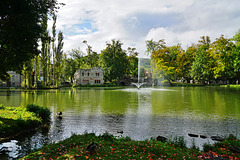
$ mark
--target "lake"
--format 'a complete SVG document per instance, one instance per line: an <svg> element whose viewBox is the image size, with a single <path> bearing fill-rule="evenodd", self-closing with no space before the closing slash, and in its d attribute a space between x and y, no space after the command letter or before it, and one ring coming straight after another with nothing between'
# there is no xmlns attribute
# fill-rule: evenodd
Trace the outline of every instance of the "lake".
<svg viewBox="0 0 240 160"><path fill-rule="evenodd" d="M116 136L128 136L132 139L137 140L144 140L153 137L161 136L168 137L183 136L187 142L188 147L192 146L193 141L201 148L202 144L207 143L214 143L210 136L226 136L230 134L236 135L239 139L240 133L240 90L227 88L215 87L163 87L159 88L127 88L111 90L103 89L70 89L29 91L0 89L0 103L9 106L23 106L33 103L47 107L52 111L51 120L51 124L49 130L40 130L34 133L33 132L0 145L9 147L10 152L6 155L0 153L0 158L18 158L23 156L30 152L33 148L38 148L49 143L56 142L67 138L74 134L82 134L86 132L90 133L93 132L97 135L108 132ZM207 136L207 139L188 137L188 133ZM60 111L64 112L61 120L55 114ZM123 131L123 133L117 133Z"/></svg>

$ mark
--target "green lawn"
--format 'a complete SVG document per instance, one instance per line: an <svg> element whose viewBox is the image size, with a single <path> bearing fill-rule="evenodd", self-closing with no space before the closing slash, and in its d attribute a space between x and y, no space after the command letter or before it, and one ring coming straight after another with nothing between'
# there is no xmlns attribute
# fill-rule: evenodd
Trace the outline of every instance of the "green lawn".
<svg viewBox="0 0 240 160"><path fill-rule="evenodd" d="M32 104L25 107L19 106L21 107L11 107L0 104L0 140L4 140L5 138L22 132L26 130L33 129L41 125L50 116L50 112L47 108L39 106Z"/></svg>

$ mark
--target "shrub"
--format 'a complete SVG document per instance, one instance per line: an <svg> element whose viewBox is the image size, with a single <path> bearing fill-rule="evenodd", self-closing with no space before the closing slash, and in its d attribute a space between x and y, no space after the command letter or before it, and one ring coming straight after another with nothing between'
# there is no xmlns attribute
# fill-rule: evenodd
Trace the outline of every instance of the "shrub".
<svg viewBox="0 0 240 160"><path fill-rule="evenodd" d="M44 121L45 121L49 120L51 112L50 111L48 108L34 104L29 104L26 106L27 110L27 111L32 112L33 112L38 116Z"/></svg>
<svg viewBox="0 0 240 160"><path fill-rule="evenodd" d="M106 141L113 141L114 137L114 136L107 132L106 132L102 135L99 136L101 137Z"/></svg>
<svg viewBox="0 0 240 160"><path fill-rule="evenodd" d="M173 144L182 148L186 148L186 140L185 142L184 137L180 136L181 137L176 137L173 139L168 139L168 143Z"/></svg>
<svg viewBox="0 0 240 160"><path fill-rule="evenodd" d="M5 109L5 106L2 104L0 104L0 109Z"/></svg>
<svg viewBox="0 0 240 160"><path fill-rule="evenodd" d="M206 143L204 144L203 145L203 151L206 152L213 150L214 147L210 144Z"/></svg>

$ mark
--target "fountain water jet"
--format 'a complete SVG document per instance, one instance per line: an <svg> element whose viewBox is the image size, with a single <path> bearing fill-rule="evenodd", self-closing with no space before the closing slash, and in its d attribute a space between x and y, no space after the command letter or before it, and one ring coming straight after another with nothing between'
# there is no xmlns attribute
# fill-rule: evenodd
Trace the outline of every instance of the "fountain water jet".
<svg viewBox="0 0 240 160"><path fill-rule="evenodd" d="M144 84L146 83L140 83L140 58L138 58L138 82L136 83L131 83L134 85L139 89L140 89L140 87Z"/></svg>

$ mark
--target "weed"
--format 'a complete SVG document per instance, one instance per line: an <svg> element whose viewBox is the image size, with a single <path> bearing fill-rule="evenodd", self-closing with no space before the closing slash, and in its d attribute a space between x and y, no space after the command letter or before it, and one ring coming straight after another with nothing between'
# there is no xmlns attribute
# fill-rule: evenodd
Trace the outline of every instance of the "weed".
<svg viewBox="0 0 240 160"><path fill-rule="evenodd" d="M183 136L179 136L178 138L177 136L172 139L170 138L169 137L168 142L169 144L173 144L182 148L186 148L186 141L185 141Z"/></svg>
<svg viewBox="0 0 240 160"><path fill-rule="evenodd" d="M50 117L51 112L50 111L48 108L34 104L29 104L26 106L27 110L27 111L32 112L33 112L37 115L44 121L48 121Z"/></svg>
<svg viewBox="0 0 240 160"><path fill-rule="evenodd" d="M0 104L0 109L5 109L5 106L2 104Z"/></svg>
<svg viewBox="0 0 240 160"><path fill-rule="evenodd" d="M100 136L106 141L113 141L114 137L114 136L107 132L106 132Z"/></svg>

